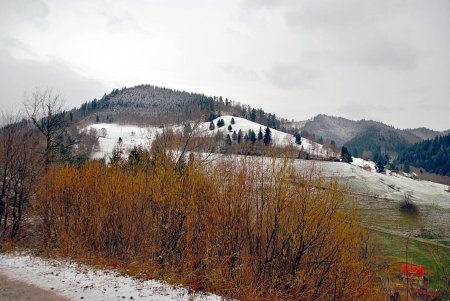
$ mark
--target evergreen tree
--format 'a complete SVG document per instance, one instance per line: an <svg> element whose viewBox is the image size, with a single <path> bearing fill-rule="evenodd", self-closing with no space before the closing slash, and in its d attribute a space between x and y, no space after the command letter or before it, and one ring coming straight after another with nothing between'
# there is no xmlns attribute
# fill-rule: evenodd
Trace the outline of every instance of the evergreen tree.
<svg viewBox="0 0 450 301"><path fill-rule="evenodd" d="M232 140L236 141L238 136L236 132L237 131L233 131L232 138Z"/></svg>
<svg viewBox="0 0 450 301"><path fill-rule="evenodd" d="M217 127L220 128L225 125L225 123L223 119L219 119L217 122Z"/></svg>
<svg viewBox="0 0 450 301"><path fill-rule="evenodd" d="M226 144L231 146L232 145L232 141L230 136L228 133L226 139Z"/></svg>
<svg viewBox="0 0 450 301"><path fill-rule="evenodd" d="M214 130L215 128L215 126L213 122L211 121L209 126L209 130Z"/></svg>
<svg viewBox="0 0 450 301"><path fill-rule="evenodd" d="M240 144L242 142L243 136L242 132L240 129L237 136L237 142Z"/></svg>
<svg viewBox="0 0 450 301"><path fill-rule="evenodd" d="M264 136L263 140L264 138L264 143L265 145L269 145L271 142L272 141L270 128L267 126L265 130Z"/></svg>
<svg viewBox="0 0 450 301"><path fill-rule="evenodd" d="M422 141L412 145L400 154L397 160L398 163L401 163L411 165L425 169L426 171L435 173L446 176L450 176L450 134L446 134L448 135L435 137L434 139Z"/></svg>
<svg viewBox="0 0 450 301"><path fill-rule="evenodd" d="M384 160L380 159L376 162L376 168L377 172L381 173L384 172L385 168L385 164Z"/></svg>
<svg viewBox="0 0 450 301"><path fill-rule="evenodd" d="M235 124L235 119L233 117L231 120L231 124L235 125L233 124Z"/></svg>
<svg viewBox="0 0 450 301"><path fill-rule="evenodd" d="M350 153L346 147L344 145L341 150L341 158L343 162L345 162L349 163L353 162L353 159Z"/></svg>
<svg viewBox="0 0 450 301"><path fill-rule="evenodd" d="M253 109L252 108L250 116L250 120L254 122L256 121L256 111L257 110Z"/></svg>
<svg viewBox="0 0 450 301"><path fill-rule="evenodd" d="M295 132L294 135L295 139L295 143L299 145L301 145L302 142L300 133L299 132Z"/></svg>
<svg viewBox="0 0 450 301"><path fill-rule="evenodd" d="M263 139L264 135L263 135L261 127L260 127L257 138L258 140L259 141Z"/></svg>
<svg viewBox="0 0 450 301"><path fill-rule="evenodd" d="M405 173L409 173L410 171L410 167L409 163L405 163L403 166L403 170Z"/></svg>
<svg viewBox="0 0 450 301"><path fill-rule="evenodd" d="M231 123L228 127L228 131L230 131L231 133L232 129Z"/></svg>
<svg viewBox="0 0 450 301"><path fill-rule="evenodd" d="M100 121L100 119L98 113L96 115L96 123L99 123Z"/></svg>
<svg viewBox="0 0 450 301"><path fill-rule="evenodd" d="M251 129L250 136L250 140L253 144L254 143L257 141L256 133L252 130Z"/></svg>

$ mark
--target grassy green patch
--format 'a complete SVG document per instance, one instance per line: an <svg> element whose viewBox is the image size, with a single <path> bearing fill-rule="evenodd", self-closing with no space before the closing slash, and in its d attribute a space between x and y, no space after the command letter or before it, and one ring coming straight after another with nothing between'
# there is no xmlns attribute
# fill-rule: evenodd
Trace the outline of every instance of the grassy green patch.
<svg viewBox="0 0 450 301"><path fill-rule="evenodd" d="M408 262L417 265L422 265L425 267L430 280L429 287L443 291L448 290L448 285L444 275L449 275L450 269L450 248L445 246L439 245L434 242L423 239L410 238L408 246ZM376 252L377 256L388 257L393 263L398 262L405 262L405 258L406 238L392 234L371 230L371 236L377 247Z"/></svg>

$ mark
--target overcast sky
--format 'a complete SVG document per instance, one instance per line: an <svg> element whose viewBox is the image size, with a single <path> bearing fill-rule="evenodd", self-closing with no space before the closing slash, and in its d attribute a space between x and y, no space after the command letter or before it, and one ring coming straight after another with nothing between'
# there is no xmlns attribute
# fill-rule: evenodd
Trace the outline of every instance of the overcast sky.
<svg viewBox="0 0 450 301"><path fill-rule="evenodd" d="M65 95L67 107L73 107L104 94L115 88L140 84L153 84L212 95L219 95L269 111L290 119L305 120L320 113L356 119L374 119L402 128L425 126L440 130L450 128L450 0L416 1L376 0L359 1L229 0L225 1L163 0L159 1L31 0L0 0L0 108L12 111L20 106L25 96L38 87L51 87Z"/></svg>

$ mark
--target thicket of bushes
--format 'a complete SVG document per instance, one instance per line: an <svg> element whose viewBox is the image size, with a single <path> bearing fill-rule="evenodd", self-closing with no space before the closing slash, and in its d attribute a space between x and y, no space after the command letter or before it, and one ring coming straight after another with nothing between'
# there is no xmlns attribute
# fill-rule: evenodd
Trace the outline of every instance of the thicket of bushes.
<svg viewBox="0 0 450 301"><path fill-rule="evenodd" d="M336 182L325 183L310 174L301 174L286 161L275 160L265 165L261 158L241 159L237 162L226 160L206 165L192 155L186 164L178 164L163 151L151 153L140 150L140 155L125 163L108 166L101 162L89 162L78 168L73 166L51 166L34 202L48 246L60 248L61 254L78 258L106 258L129 264L138 262L141 268L139 272L148 277L158 277L185 284L197 289L211 291L245 300L264 299L321 300L369 300L376 297L370 284L372 280L371 263L365 251L365 237Z"/></svg>

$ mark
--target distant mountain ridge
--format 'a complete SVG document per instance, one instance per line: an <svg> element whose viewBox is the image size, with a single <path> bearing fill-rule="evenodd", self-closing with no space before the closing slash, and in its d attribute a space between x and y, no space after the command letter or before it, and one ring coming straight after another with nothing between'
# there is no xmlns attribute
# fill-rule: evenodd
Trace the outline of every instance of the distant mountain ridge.
<svg viewBox="0 0 450 301"><path fill-rule="evenodd" d="M392 126L387 125L381 122L369 120L360 120L356 121L340 117L331 116L320 114L305 122L302 130L310 133L314 133L317 138L321 137L324 139L334 140L339 145L344 145L351 151L354 156L362 156L365 152L367 159L374 159L377 155L386 153L392 156L395 156L409 146L420 141L444 135L447 131L441 132L422 127L414 129L398 129Z"/></svg>
<svg viewBox="0 0 450 301"><path fill-rule="evenodd" d="M70 112L71 120L76 121L80 120L111 123L112 122L155 125L170 124L181 124L194 120L210 121L224 114L241 117L257 123L287 132L292 134L299 129L303 132L302 136L321 143L347 147L354 156L375 160L379 155L388 155L395 157L409 146L420 141L433 138L444 133L425 128L407 129L401 130L378 121L366 120L360 120L356 121L340 117L322 115L318 115L309 120L292 122L265 111L235 102L221 96L211 96L150 85L140 85L129 88L116 89L99 99L84 103L79 109L75 109Z"/></svg>

